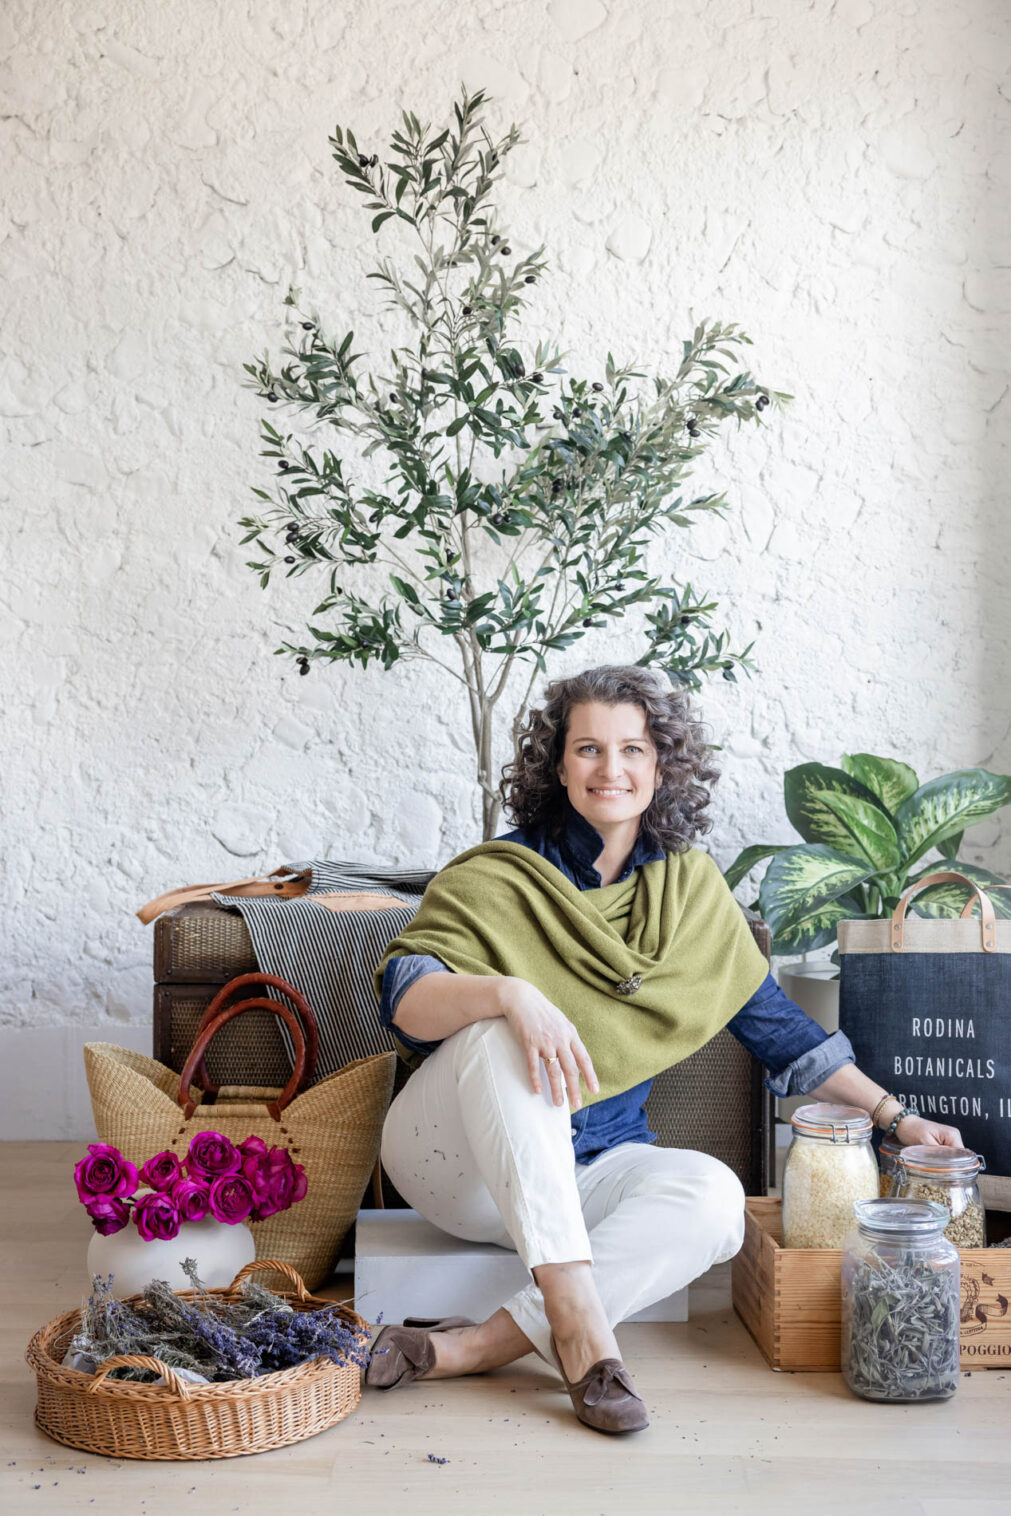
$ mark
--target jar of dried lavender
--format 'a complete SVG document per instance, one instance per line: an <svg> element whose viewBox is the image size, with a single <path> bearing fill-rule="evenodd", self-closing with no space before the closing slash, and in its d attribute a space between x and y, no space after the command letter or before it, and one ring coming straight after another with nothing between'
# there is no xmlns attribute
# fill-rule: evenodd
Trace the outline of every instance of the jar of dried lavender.
<svg viewBox="0 0 1011 1516"><path fill-rule="evenodd" d="M932 1144L910 1146L902 1149L898 1158L898 1181L893 1192L898 1198L936 1202L948 1212L944 1230L946 1237L958 1248L982 1248L986 1246L985 1229L985 1214L978 1186L978 1175L985 1164L981 1156L969 1149Z"/></svg>
<svg viewBox="0 0 1011 1516"><path fill-rule="evenodd" d="M878 1198L854 1204L857 1225L846 1241L842 1263L842 1370L847 1384L856 1394L871 1400L898 1402L951 1397L959 1385L959 1350L960 1260L958 1250L942 1233L950 1213L937 1203Z"/></svg>

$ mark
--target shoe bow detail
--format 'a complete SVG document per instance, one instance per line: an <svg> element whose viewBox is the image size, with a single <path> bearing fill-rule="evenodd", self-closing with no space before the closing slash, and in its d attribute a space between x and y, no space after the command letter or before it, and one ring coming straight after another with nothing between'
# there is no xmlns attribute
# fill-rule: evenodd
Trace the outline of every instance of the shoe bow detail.
<svg viewBox="0 0 1011 1516"><path fill-rule="evenodd" d="M633 1382L623 1363L617 1359L604 1359L595 1364L590 1378L584 1389L581 1380L580 1385L584 1406L595 1406L607 1397L612 1385L616 1385L630 1395L639 1398Z"/></svg>

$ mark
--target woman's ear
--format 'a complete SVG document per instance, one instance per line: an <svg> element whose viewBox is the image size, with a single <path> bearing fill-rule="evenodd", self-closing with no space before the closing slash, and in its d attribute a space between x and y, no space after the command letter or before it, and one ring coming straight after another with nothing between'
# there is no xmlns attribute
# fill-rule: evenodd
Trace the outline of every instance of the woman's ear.
<svg viewBox="0 0 1011 1516"><path fill-rule="evenodd" d="M566 774L564 760L556 766L556 773L562 786L566 788Z"/></svg>

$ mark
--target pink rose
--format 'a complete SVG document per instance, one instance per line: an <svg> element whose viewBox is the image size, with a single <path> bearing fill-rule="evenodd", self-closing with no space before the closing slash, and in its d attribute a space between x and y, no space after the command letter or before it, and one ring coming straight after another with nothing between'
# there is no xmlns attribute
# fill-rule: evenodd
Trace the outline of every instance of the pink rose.
<svg viewBox="0 0 1011 1516"><path fill-rule="evenodd" d="M130 1219L130 1205L118 1198L100 1197L84 1203L96 1230L102 1235L112 1235L125 1227Z"/></svg>
<svg viewBox="0 0 1011 1516"><path fill-rule="evenodd" d="M209 1188L206 1184L185 1178L179 1178L172 1186L169 1192L176 1205L182 1222L200 1221L207 1215L209 1207Z"/></svg>
<svg viewBox="0 0 1011 1516"><path fill-rule="evenodd" d="M80 1201L86 1205L94 1199L126 1198L134 1193L138 1184L138 1172L136 1166L124 1158L118 1149L105 1143L93 1143L88 1145L88 1156L82 1159L75 1165L74 1176Z"/></svg>
<svg viewBox="0 0 1011 1516"><path fill-rule="evenodd" d="M169 1192L181 1175L180 1161L175 1153L165 1150L147 1161L140 1170L139 1181L156 1191Z"/></svg>
<svg viewBox="0 0 1011 1516"><path fill-rule="evenodd" d="M195 1135L190 1144L186 1162L189 1178L208 1183L220 1177L238 1173L241 1166L241 1156L238 1150L227 1137L218 1132L205 1131Z"/></svg>
<svg viewBox="0 0 1011 1516"><path fill-rule="evenodd" d="M209 1203L211 1214L219 1221L232 1225L246 1221L250 1216L256 1201L256 1194L245 1176L234 1174L221 1176L210 1185Z"/></svg>
<svg viewBox="0 0 1011 1516"><path fill-rule="evenodd" d="M180 1217L176 1204L170 1195L159 1191L146 1191L134 1200L134 1216L139 1234L143 1240L171 1240L177 1236L180 1228Z"/></svg>
<svg viewBox="0 0 1011 1516"><path fill-rule="evenodd" d="M286 1209L303 1198L307 1190L307 1181L303 1167L295 1163L287 1149L280 1147L273 1147L266 1156L259 1157L256 1178L258 1201L252 1220L261 1220ZM248 1158L244 1163L244 1170L249 1178Z"/></svg>

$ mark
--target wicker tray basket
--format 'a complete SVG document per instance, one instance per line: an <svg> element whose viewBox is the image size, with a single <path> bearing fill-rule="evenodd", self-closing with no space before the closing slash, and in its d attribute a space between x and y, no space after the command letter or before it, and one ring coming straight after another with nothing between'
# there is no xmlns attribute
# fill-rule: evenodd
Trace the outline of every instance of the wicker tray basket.
<svg viewBox="0 0 1011 1516"><path fill-rule="evenodd" d="M187 1382L153 1356L124 1355L108 1358L93 1375L62 1366L61 1361L81 1321L79 1309L55 1318L34 1335L25 1354L37 1377L36 1425L53 1439L76 1449L121 1458L180 1461L235 1457L288 1445L324 1431L348 1416L361 1399L360 1368L354 1363L339 1366L324 1357L254 1378L203 1385ZM296 1271L283 1262L260 1259L243 1268L229 1287L208 1292L225 1299L238 1298L240 1281L253 1271L276 1270L293 1282L294 1292L277 1292L297 1310L308 1311L337 1305L343 1320L367 1343L370 1329L363 1318L346 1306L310 1295ZM163 1375L167 1384L150 1384L106 1378L111 1368L129 1365L148 1368ZM178 1291L181 1299L192 1300L195 1291Z"/></svg>

